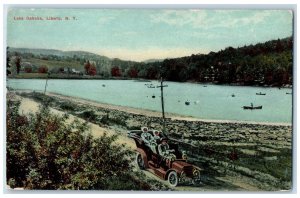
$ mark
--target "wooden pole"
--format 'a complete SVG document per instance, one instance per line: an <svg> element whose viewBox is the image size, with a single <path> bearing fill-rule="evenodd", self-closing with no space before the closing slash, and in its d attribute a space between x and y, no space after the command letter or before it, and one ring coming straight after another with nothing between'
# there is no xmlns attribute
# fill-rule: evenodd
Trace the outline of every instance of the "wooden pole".
<svg viewBox="0 0 300 198"><path fill-rule="evenodd" d="M162 112L163 126L163 131L165 134L165 119L164 104L163 89L163 87L167 87L167 85L163 85L163 77L161 77L161 85L156 87L159 88L160 86L161 90L161 100Z"/></svg>
<svg viewBox="0 0 300 198"><path fill-rule="evenodd" d="M160 85L161 91L161 98L162 112L162 116L164 122L165 120L164 105L163 88L163 79L161 76L161 87Z"/></svg>
<svg viewBox="0 0 300 198"><path fill-rule="evenodd" d="M47 76L45 87L44 92L44 96L46 93L47 86L49 75L50 77L50 73L48 73Z"/></svg>

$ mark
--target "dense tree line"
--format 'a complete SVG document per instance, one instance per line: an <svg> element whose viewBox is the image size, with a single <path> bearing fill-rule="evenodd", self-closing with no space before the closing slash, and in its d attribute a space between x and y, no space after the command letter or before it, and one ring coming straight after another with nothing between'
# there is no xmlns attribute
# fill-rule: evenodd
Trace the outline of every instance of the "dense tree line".
<svg viewBox="0 0 300 198"><path fill-rule="evenodd" d="M210 82L222 84L226 84L261 85L281 86L287 84L292 84L293 66L293 43L292 36L288 38L275 40L237 48L229 47L218 52L211 52L207 55L203 54L194 54L190 56L165 60L161 62L154 62L150 63L123 61L119 60L114 62L113 70L120 70L123 76L134 78L158 79L162 75L166 80L184 82L184 81L205 82Z"/></svg>
<svg viewBox="0 0 300 198"><path fill-rule="evenodd" d="M287 38L285 39L280 39L254 45L235 48L229 47L218 52L211 52L206 55L198 54L180 58L164 60L162 64L164 77L168 80L175 81L186 81L188 80L200 82L231 83L248 84L250 85L255 84L280 85L292 83L293 53L293 43L292 38Z"/></svg>
<svg viewBox="0 0 300 198"><path fill-rule="evenodd" d="M116 59L109 59L105 57L85 52L77 52L80 54L68 53L73 56L48 55L36 54L25 52L19 56L23 59L18 59L19 55L13 55L17 52L9 51L8 57L15 62L9 65L20 65L18 61L24 59L35 58L52 61L74 61L79 62L82 66L81 71L88 75L97 75L104 78L115 77L157 79L162 75L166 80L184 82L184 81L203 82L210 82L222 84L229 84L233 83L237 84L254 85L266 85L281 86L285 84L292 84L293 62L293 40L290 36L289 38L273 40L263 43L235 48L231 47L215 52L211 52L208 54L194 54L190 56L168 59L161 61L147 63L143 62L127 61ZM50 72L60 72L59 67ZM90 66L90 62L93 62L92 67Z"/></svg>

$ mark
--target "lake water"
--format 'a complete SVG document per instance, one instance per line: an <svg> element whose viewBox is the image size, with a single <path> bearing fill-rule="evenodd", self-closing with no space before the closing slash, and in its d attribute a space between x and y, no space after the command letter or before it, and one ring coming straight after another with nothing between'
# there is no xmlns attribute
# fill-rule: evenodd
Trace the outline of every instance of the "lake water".
<svg viewBox="0 0 300 198"><path fill-rule="evenodd" d="M250 121L263 122L292 123L292 94L287 94L292 92L291 88L270 88L256 87L234 86L210 85L187 83L163 82L169 87L164 88L165 110L167 112L204 119ZM152 110L161 112L160 88L148 88L145 84L151 83L155 86L160 85L159 81L143 82L138 82L131 80L51 80L48 80L47 92L52 92L65 95L78 97L104 103L131 107ZM27 89L39 91L44 91L46 80L34 79L10 79L6 82L8 86L15 89ZM263 105L262 110L244 110L242 106L251 104L252 102L254 106ZM259 92L266 93L266 95L255 95ZM185 104L186 101L190 101L190 105ZM233 93L236 97L231 97Z"/></svg>

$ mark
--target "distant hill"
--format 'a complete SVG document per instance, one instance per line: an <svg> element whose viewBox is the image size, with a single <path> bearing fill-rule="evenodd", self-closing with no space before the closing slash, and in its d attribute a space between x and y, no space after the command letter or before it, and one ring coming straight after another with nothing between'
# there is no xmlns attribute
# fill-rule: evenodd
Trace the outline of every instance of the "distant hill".
<svg viewBox="0 0 300 198"><path fill-rule="evenodd" d="M217 52L211 52L208 54L194 54L190 56L169 59L165 59L162 64L164 71L164 75L167 80L174 81L183 81L208 82L222 84L262 85L271 86L280 86L288 84L292 84L293 56L293 37L287 37L289 38L278 39L241 47L234 48L230 46Z"/></svg>
<svg viewBox="0 0 300 198"><path fill-rule="evenodd" d="M229 46L216 52L211 52L207 54L194 54L184 57L163 59L150 59L140 62L122 60L117 58L111 59L107 57L92 53L83 51L66 51L47 49L8 48L8 56L11 61L10 65L15 65L14 57L19 56L21 59L21 64L32 65L32 72L38 72L38 67L45 66L53 73L59 73L64 68L75 69L80 71L86 73L84 65L88 61L96 67L96 75L104 78L117 77L133 78L152 79L158 79L162 74L165 80L171 81L184 82L186 81L225 84L273 86L280 86L292 84L293 74L293 37L288 38L273 40L246 46L234 48Z"/></svg>
<svg viewBox="0 0 300 198"><path fill-rule="evenodd" d="M160 62L162 62L166 59L148 59L141 62L147 63Z"/></svg>
<svg viewBox="0 0 300 198"><path fill-rule="evenodd" d="M66 51L51 49L42 49L24 48L15 48L11 47L13 48L9 48L9 52L29 53L36 55L43 55L47 56L52 55L57 56L76 57L84 59L96 59L111 60L110 58L89 52L83 51Z"/></svg>

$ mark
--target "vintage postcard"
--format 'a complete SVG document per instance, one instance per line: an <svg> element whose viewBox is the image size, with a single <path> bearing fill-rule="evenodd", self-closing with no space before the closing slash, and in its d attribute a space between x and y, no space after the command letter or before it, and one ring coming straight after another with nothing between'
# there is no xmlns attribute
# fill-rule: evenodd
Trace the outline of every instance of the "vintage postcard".
<svg viewBox="0 0 300 198"><path fill-rule="evenodd" d="M293 97L293 19L294 15L293 8L271 9L221 9L189 8L179 9L165 8L161 9L99 8L18 7L8 6L6 16L6 179L6 187L9 191L20 190L62 190L139 191L248 192L285 191L290 192L293 188L293 133L292 129Z"/></svg>

